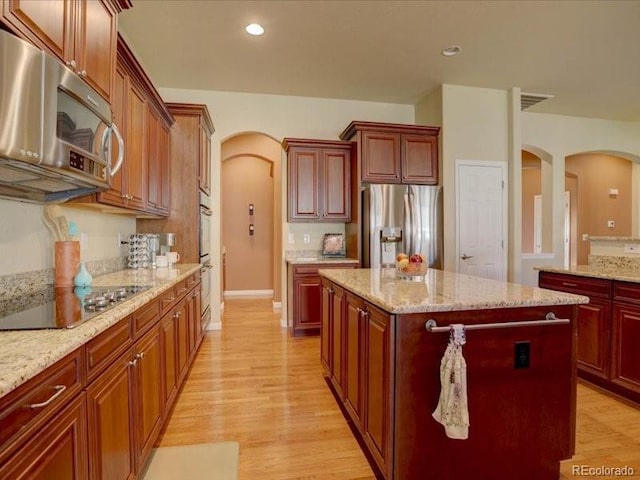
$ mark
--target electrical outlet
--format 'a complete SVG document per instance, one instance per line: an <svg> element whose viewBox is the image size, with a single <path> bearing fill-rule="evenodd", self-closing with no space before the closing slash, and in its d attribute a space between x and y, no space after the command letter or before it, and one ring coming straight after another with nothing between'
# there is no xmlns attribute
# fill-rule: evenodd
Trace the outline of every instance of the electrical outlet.
<svg viewBox="0 0 640 480"><path fill-rule="evenodd" d="M295 237L294 233L288 233L288 244L294 244L295 242Z"/></svg>
<svg viewBox="0 0 640 480"><path fill-rule="evenodd" d="M588 234L586 233L585 232L582 236L582 240L584 241L588 241Z"/></svg>
<svg viewBox="0 0 640 480"><path fill-rule="evenodd" d="M123 245L124 238L122 234L123 233L118 233L118 249L120 249Z"/></svg>
<svg viewBox="0 0 640 480"><path fill-rule="evenodd" d="M640 244L624 244L624 253L627 253L640 254Z"/></svg>
<svg viewBox="0 0 640 480"><path fill-rule="evenodd" d="M608 220L607 225L608 228L614 228L615 226L615 221L613 220Z"/></svg>
<svg viewBox="0 0 640 480"><path fill-rule="evenodd" d="M310 234L304 234L303 237L303 241L305 244L309 244L310 242Z"/></svg>
<svg viewBox="0 0 640 480"><path fill-rule="evenodd" d="M530 341L524 341L522 342L515 342L514 347L514 368L517 369L529 368L530 364Z"/></svg>

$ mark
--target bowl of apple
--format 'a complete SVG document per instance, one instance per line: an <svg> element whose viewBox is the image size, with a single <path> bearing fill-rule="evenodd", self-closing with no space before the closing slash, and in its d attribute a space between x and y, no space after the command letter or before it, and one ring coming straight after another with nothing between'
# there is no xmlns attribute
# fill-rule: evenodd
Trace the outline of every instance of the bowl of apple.
<svg viewBox="0 0 640 480"><path fill-rule="evenodd" d="M418 253L412 255L408 255L404 253L399 253L396 258L396 271L399 276L404 277L414 277L423 276L427 273L428 265L425 255Z"/></svg>

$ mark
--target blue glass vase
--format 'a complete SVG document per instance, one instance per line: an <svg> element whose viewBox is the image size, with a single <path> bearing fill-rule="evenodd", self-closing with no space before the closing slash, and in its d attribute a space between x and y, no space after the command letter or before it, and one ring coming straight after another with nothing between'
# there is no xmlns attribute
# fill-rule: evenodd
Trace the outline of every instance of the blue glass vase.
<svg viewBox="0 0 640 480"><path fill-rule="evenodd" d="M81 262L79 272L75 275L74 280L74 285L77 287L86 287L90 286L92 281L92 277L86 268L85 262Z"/></svg>

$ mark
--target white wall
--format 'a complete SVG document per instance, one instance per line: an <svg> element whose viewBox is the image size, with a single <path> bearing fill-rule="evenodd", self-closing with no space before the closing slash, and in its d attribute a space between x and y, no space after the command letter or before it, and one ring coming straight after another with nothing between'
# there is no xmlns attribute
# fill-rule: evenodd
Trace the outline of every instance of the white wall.
<svg viewBox="0 0 640 480"><path fill-rule="evenodd" d="M284 137L293 137L336 140L351 121L356 120L414 124L414 106L331 99L209 91L160 88L160 94L166 102L198 103L207 105L213 120L215 132L212 138L212 235L213 266L212 289L213 325L220 322L220 208L220 143L232 135L244 132L258 132L266 134L281 142ZM296 234L296 246L302 249L318 249L316 238L323 232L336 230L337 226L325 225L310 227L309 232L312 236L312 243L308 245L298 243L306 229L305 225L284 223L282 236L283 242L283 251L292 249L287 243L288 232ZM286 283L283 277L283 318L286 318ZM283 188L283 218L286 218L286 188ZM286 163L283 163L283 177L286 176ZM283 262L282 271L287 271ZM281 184L286 185L286 177Z"/></svg>
<svg viewBox="0 0 640 480"><path fill-rule="evenodd" d="M0 275L6 275L53 268L53 251L54 240L42 221L43 205L0 199L0 252ZM135 218L125 216L99 213L93 210L65 207L61 207L65 216L76 223L80 232L86 232L89 238L87 251L83 253L83 260L92 261L113 258L121 255L121 250L118 246L118 233L128 234L136 232Z"/></svg>
<svg viewBox="0 0 640 480"><path fill-rule="evenodd" d="M455 224L455 160L463 160L494 161L507 162L509 157L509 123L508 92L504 90L485 89L450 85L442 85L442 121L441 144L442 170L441 176L444 194L444 269L452 271L456 269L455 246L456 237Z"/></svg>

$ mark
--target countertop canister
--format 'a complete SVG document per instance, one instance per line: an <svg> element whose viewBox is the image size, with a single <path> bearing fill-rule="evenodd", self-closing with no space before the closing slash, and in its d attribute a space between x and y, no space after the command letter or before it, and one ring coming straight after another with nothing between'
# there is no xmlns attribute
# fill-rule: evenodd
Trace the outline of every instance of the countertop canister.
<svg viewBox="0 0 640 480"><path fill-rule="evenodd" d="M78 272L80 264L80 245L78 241L59 241L55 243L55 286L60 287L74 287L74 277Z"/></svg>

